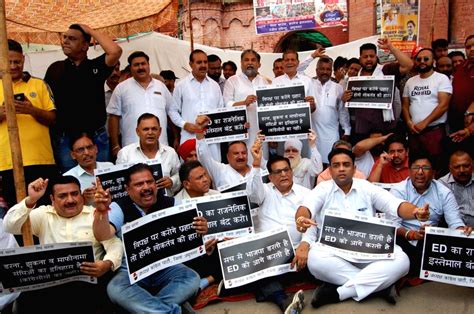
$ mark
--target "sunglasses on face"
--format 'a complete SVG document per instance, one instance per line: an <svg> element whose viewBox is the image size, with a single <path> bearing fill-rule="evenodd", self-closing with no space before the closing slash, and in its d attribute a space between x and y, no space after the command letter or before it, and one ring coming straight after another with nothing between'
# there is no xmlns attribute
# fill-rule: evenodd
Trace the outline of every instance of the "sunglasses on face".
<svg viewBox="0 0 474 314"><path fill-rule="evenodd" d="M428 62L430 59L430 58L426 56L427 57L418 57L415 59L419 62L424 61L424 62Z"/></svg>

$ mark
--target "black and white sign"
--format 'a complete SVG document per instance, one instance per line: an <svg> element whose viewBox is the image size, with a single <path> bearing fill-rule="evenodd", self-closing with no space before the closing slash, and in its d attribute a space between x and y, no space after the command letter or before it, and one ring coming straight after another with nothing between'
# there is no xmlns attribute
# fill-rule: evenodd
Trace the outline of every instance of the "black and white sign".
<svg viewBox="0 0 474 314"><path fill-rule="evenodd" d="M395 79L393 75L387 76L363 76L349 77L346 89L353 92L351 99L346 103L346 107L351 108L389 109L391 109L394 97L394 92L395 90L394 85Z"/></svg>
<svg viewBox="0 0 474 314"><path fill-rule="evenodd" d="M257 107L274 106L298 103L305 102L305 94L304 85L298 84L293 85L277 87L273 86L262 86L256 89L257 103Z"/></svg>
<svg viewBox="0 0 474 314"><path fill-rule="evenodd" d="M289 272L294 270L289 267L294 257L294 250L288 232L285 228L278 228L257 234L218 243L218 247L225 288L231 288L241 286L256 281L260 279L274 276Z"/></svg>
<svg viewBox="0 0 474 314"><path fill-rule="evenodd" d="M81 263L85 261L91 262L95 261L93 249L91 242L71 242L69 243L63 243L33 246L0 250L0 293L10 293L21 291L35 290L58 285L73 281L82 281L97 284L97 278L83 274L80 270Z"/></svg>
<svg viewBox="0 0 474 314"><path fill-rule="evenodd" d="M259 128L265 136L265 141L284 141L290 139L307 139L309 131L311 127L311 112L309 103L303 103L265 107L257 107L257 117L259 125Z"/></svg>
<svg viewBox="0 0 474 314"><path fill-rule="evenodd" d="M94 169L94 175L100 179L102 186L104 190L109 189L110 194L111 192L112 201L116 201L123 198L127 196L128 194L125 189L125 177L128 169L136 163L127 163L123 164L120 164L100 169ZM160 159L155 159L153 160L148 160L144 162L152 167L155 180L161 179L163 177L163 173ZM164 189L160 189L158 193L164 193Z"/></svg>
<svg viewBox="0 0 474 314"><path fill-rule="evenodd" d="M208 116L211 120L207 127L205 138L206 142L210 144L212 143L229 142L248 139L248 130L244 127L247 121L246 106L237 106L235 107L228 107L222 108L212 111L201 112L200 114Z"/></svg>
<svg viewBox="0 0 474 314"><path fill-rule="evenodd" d="M202 237L198 236L192 226L194 217L197 217L197 211L194 204L187 204L168 208L147 215L123 226L122 227L123 242L129 275L130 283L133 284L142 279L147 277L160 270L195 258L206 253Z"/></svg>
<svg viewBox="0 0 474 314"><path fill-rule="evenodd" d="M468 237L464 235L462 231L435 227L426 227L425 232L423 254L422 263L420 273L420 278L434 281L463 286L474 287L474 239L472 234Z"/></svg>
<svg viewBox="0 0 474 314"><path fill-rule="evenodd" d="M204 241L214 238L237 237L253 233L254 229L252 219L248 197L245 190L194 198L184 200L187 202L195 203L199 214L207 219L208 225L208 232L204 237Z"/></svg>
<svg viewBox="0 0 474 314"><path fill-rule="evenodd" d="M363 259L394 259L394 254L396 225L392 221L363 215L357 215L346 213L342 213L336 210L326 210L321 230L320 245L331 248L335 254L343 257Z"/></svg>

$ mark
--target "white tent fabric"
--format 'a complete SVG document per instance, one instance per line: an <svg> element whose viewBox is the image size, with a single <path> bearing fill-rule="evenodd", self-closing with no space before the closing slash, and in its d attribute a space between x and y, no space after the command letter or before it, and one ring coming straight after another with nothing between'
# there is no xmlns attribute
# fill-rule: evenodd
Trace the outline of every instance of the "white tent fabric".
<svg viewBox="0 0 474 314"><path fill-rule="evenodd" d="M162 70L173 70L178 78L184 78L190 71L189 60L190 46L189 42L153 32L148 34L125 41L119 42L123 52L121 59L121 68L124 68L127 63L127 57L133 52L139 50L143 51L150 56L151 72L158 73ZM56 50L41 52L31 52L26 54L25 70L37 77L43 78L47 69L51 63L65 58L60 47ZM376 43L378 36L372 36L345 44L328 48L326 50L326 54L334 59L338 56L349 58L359 56L359 47L364 43ZM215 54L219 56L223 62L231 60L236 63L240 72L240 55L241 51L227 50L196 44L194 49L200 49L204 51L208 54ZM266 77L273 78L272 66L275 59L281 57L281 53L261 53L261 67L259 72ZM93 58L103 53L99 46L89 48L89 58ZM306 73L311 76L315 76L315 64L313 63L307 68ZM300 60L304 60L312 51L298 53Z"/></svg>

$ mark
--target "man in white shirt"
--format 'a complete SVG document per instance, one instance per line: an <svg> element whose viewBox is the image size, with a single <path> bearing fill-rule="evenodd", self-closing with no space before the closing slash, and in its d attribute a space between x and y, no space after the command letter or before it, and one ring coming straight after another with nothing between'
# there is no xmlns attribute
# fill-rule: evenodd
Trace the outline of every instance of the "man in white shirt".
<svg viewBox="0 0 474 314"><path fill-rule="evenodd" d="M222 62L219 56L218 56L214 54L210 54L212 55L208 55L208 76L218 83L221 90L223 92L226 81L221 75L222 75Z"/></svg>
<svg viewBox="0 0 474 314"><path fill-rule="evenodd" d="M138 117L136 131L139 141L126 146L119 151L116 164L135 162L142 162L151 159L160 159L163 173L163 178L156 181L158 189L164 188L167 189L167 194L171 195L178 190L181 184L178 173L180 165L179 158L174 149L162 143L158 140L162 131L159 118L150 113L145 113Z"/></svg>
<svg viewBox="0 0 474 314"><path fill-rule="evenodd" d="M261 57L256 51L249 49L243 51L241 55L241 72L229 78L226 82L223 95L225 103L227 107L245 105L247 108L247 116L249 124L249 138L246 144L251 145L255 140L259 128L257 120L257 115L256 111L257 105L256 89L261 86L265 86L269 84L265 78L258 74L258 71L261 65L260 62Z"/></svg>
<svg viewBox="0 0 474 314"><path fill-rule="evenodd" d="M175 195L174 197L176 201L180 201L191 198L219 194L219 192L215 190L210 189L211 182L206 170L198 160L194 160L192 161L184 162L181 166L179 170L179 176L183 186L182 190Z"/></svg>
<svg viewBox="0 0 474 314"><path fill-rule="evenodd" d="M343 139L348 141L351 131L349 112L342 101L343 89L341 85L331 80L333 62L330 58L322 56L318 61L316 68L317 78L314 82L316 103L318 104L318 110L312 114L312 127L318 136L317 139L317 146L322 156L323 163L328 164L327 156L331 150L332 146L339 138L339 125L344 131Z"/></svg>
<svg viewBox="0 0 474 314"><path fill-rule="evenodd" d="M150 71L149 56L141 51L136 51L128 57L132 77L124 81L117 86L114 91L107 107L107 112L109 115L109 123L108 127L112 150L112 154L116 156L120 148L135 142L139 139L134 131L135 123L140 115L147 112L153 114L158 117L164 130L167 130L167 114L175 101L165 85L160 81L152 78ZM168 144L167 132L162 132L159 139L161 143ZM122 142L119 144L119 132L122 137Z"/></svg>
<svg viewBox="0 0 474 314"><path fill-rule="evenodd" d="M447 112L452 92L452 86L448 77L440 73L434 71L433 67L434 63L434 52L430 49L426 48L420 50L415 57L415 68L419 74L409 79L405 85L402 101L402 112L407 125L410 132L409 137L409 149L410 153L417 153L421 151L426 151L430 153L434 159L434 168L439 171L444 165L442 158L444 148L443 145L446 140L446 130L445 126L447 119Z"/></svg>
<svg viewBox="0 0 474 314"><path fill-rule="evenodd" d="M97 146L88 135L84 133L70 140L71 146L70 148L71 152L71 158L76 161L77 161L78 165L63 174L73 176L79 180L81 187L81 191L84 197L85 205L92 205L94 201L94 195L96 190L94 170L103 168L114 165L110 162L100 162L96 161L98 150Z"/></svg>
<svg viewBox="0 0 474 314"><path fill-rule="evenodd" d="M195 134L203 131L194 122L199 114L204 111L209 111L224 107L224 104L221 91L218 84L213 80L207 76L208 63L206 53L198 49L191 52L189 64L192 70L190 74L178 82L175 87L173 94L175 101L169 112L170 118L175 125L181 129L181 133L180 144L191 138L194 138ZM211 144L210 151L213 158L220 161L220 148L219 144Z"/></svg>
<svg viewBox="0 0 474 314"><path fill-rule="evenodd" d="M332 151L329 157L331 174L333 179L317 185L304 200L298 210L295 217L299 232L304 232L311 226L316 224L321 225L326 209L337 208L343 212L354 213L374 217L376 209L394 216L399 216L404 219L417 219L425 221L429 218L429 210L425 208L418 208L411 204L392 195L387 191L370 183L365 180L353 179L355 168L354 164L355 156L351 151L339 148ZM390 260L367 260L356 258L343 258L336 255L330 250L314 244L310 250L308 258L308 269L318 279L327 282L316 289L312 301L313 307L319 307L323 305L342 301L349 298L359 301L378 291L391 303L396 302L391 295L391 286L400 278L408 273L409 267L409 259L399 246L395 246L394 258Z"/></svg>
<svg viewBox="0 0 474 314"><path fill-rule="evenodd" d="M320 154L316 145L316 134L312 129L308 135L308 143L310 150L310 158L302 158L301 153L303 145L300 140L294 139L287 140L284 144L284 157L289 159L293 175L294 182L311 190L314 185L314 178L323 171L323 167Z"/></svg>
<svg viewBox="0 0 474 314"><path fill-rule="evenodd" d="M293 50L286 50L282 55L285 74L277 77L273 80L272 85L277 86L289 86L295 84L300 84L304 85L305 95L305 101L310 102L311 112L315 112L316 108L313 80L307 76L303 73L298 72L299 60L298 53Z"/></svg>

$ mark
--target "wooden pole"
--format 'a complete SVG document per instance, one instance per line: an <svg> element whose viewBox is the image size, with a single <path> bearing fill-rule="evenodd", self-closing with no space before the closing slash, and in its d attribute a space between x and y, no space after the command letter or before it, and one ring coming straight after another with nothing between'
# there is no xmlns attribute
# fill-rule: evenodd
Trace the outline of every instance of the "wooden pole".
<svg viewBox="0 0 474 314"><path fill-rule="evenodd" d="M187 0L188 14L189 28L190 32L190 36L191 52L194 51L194 47L193 32L192 20L191 9L191 0Z"/></svg>
<svg viewBox="0 0 474 314"><path fill-rule="evenodd" d="M9 71L8 46L6 25L5 0L0 0L0 77L2 80L6 112L6 120L12 157L14 181L17 201L24 199L26 196L26 192L22 156L15 110L13 99L12 77ZM34 245L29 217L22 227L22 232L24 244L26 246Z"/></svg>

